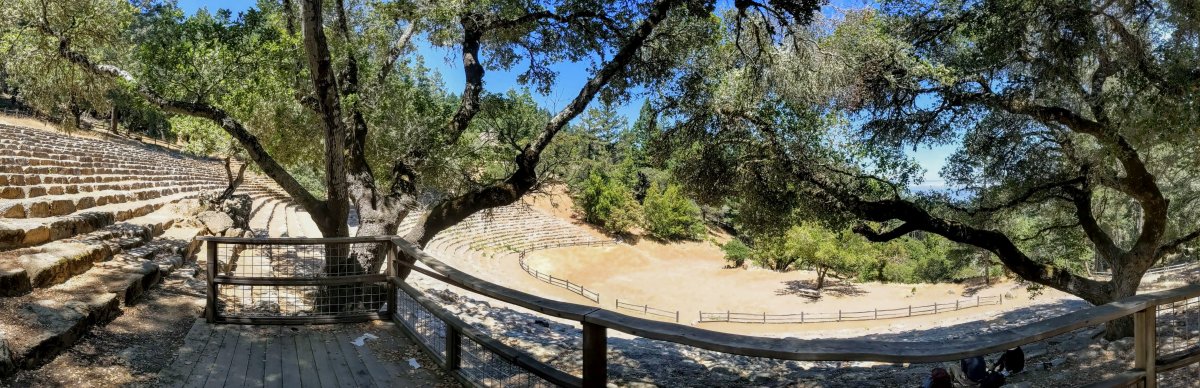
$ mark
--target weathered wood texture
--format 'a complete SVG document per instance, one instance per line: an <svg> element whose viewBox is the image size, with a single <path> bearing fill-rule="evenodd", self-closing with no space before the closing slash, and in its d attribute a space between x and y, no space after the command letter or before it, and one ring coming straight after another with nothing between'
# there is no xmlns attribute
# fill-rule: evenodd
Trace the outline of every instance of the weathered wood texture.
<svg viewBox="0 0 1200 388"><path fill-rule="evenodd" d="M219 325L208 324L202 319L195 322L175 360L163 371L156 386L173 387L245 387L256 386L297 387L424 387L434 383L428 376L406 372L390 361L383 361L366 346L357 346L350 342L364 333L334 329L330 327ZM402 341L403 336L393 327L388 326L379 333Z"/></svg>

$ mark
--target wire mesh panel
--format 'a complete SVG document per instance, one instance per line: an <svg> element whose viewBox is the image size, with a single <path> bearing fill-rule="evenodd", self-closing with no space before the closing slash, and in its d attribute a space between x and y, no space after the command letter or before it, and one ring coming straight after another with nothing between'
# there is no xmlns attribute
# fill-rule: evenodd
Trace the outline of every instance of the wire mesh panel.
<svg viewBox="0 0 1200 388"><path fill-rule="evenodd" d="M487 326L475 326L456 317L460 314L466 314L456 295L445 291L428 290L429 295L404 284L397 296L397 307L394 318L408 334L416 340L426 352L430 353L447 369L475 385L491 387L556 387L555 381L563 382L577 379L528 355L522 355L520 351L505 344L500 338L509 339L522 336L515 332L503 333L490 332ZM549 380L543 377L549 374L557 376L557 380ZM451 309L459 313L450 313Z"/></svg>
<svg viewBox="0 0 1200 388"><path fill-rule="evenodd" d="M217 322L269 323L326 323L358 321L378 318L380 309L386 305L389 289L386 276L380 273L389 251L389 242L357 239L323 240L277 239L243 240L209 241L208 269L210 273L210 308L214 309L212 319Z"/></svg>
<svg viewBox="0 0 1200 388"><path fill-rule="evenodd" d="M395 321L407 328L409 332L414 334L421 343L441 362L445 362L446 358L445 340L446 334L445 323L430 312L406 292L399 292L398 297Z"/></svg>
<svg viewBox="0 0 1200 388"><path fill-rule="evenodd" d="M1175 361L1193 359L1200 356L1200 298L1190 298L1184 300L1157 306L1156 317L1156 335L1157 355L1160 366L1169 370L1157 375L1160 385L1165 387L1174 386L1194 386L1200 379L1200 366L1193 364L1178 368L1174 367Z"/></svg>
<svg viewBox="0 0 1200 388"><path fill-rule="evenodd" d="M461 352L461 370L463 374L473 381L487 387L555 387L555 385L515 365L500 357L475 341L468 338L463 340Z"/></svg>

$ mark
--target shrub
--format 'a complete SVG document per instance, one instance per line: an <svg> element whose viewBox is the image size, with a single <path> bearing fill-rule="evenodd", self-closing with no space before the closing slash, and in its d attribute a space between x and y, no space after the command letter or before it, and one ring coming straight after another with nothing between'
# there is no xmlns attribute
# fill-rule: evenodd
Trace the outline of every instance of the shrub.
<svg viewBox="0 0 1200 388"><path fill-rule="evenodd" d="M699 207L681 193L678 185L668 184L665 190L660 191L657 184L651 184L644 201L643 207L645 224L645 228L650 235L665 240L678 240L683 239L694 240L700 238L705 230Z"/></svg>
<svg viewBox="0 0 1200 388"><path fill-rule="evenodd" d="M721 245L721 248L724 253L725 260L729 263L729 268L737 268L742 267L745 263L745 261L751 257L753 253L752 249L741 241L735 238L726 243Z"/></svg>
<svg viewBox="0 0 1200 388"><path fill-rule="evenodd" d="M639 207L630 190L617 180L597 171L593 171L589 175L588 179L583 182L582 193L576 200L577 207L584 213L586 221L598 226L607 231L615 233L624 233L638 223Z"/></svg>

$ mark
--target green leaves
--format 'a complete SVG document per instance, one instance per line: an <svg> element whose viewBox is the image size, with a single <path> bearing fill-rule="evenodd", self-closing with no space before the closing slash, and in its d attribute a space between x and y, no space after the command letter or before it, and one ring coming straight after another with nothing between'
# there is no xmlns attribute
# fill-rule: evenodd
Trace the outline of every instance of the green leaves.
<svg viewBox="0 0 1200 388"><path fill-rule="evenodd" d="M630 229L638 224L640 219L640 207L634 198L630 189L617 180L600 171L593 171L583 185L582 192L577 198L576 203L585 216L585 221L599 226L606 231L612 233L627 233Z"/></svg>
<svg viewBox="0 0 1200 388"><path fill-rule="evenodd" d="M661 191L656 183L651 183L643 203L644 222L646 231L652 236L665 240L697 240L706 232L701 215L700 208L682 194L679 185L669 184Z"/></svg>

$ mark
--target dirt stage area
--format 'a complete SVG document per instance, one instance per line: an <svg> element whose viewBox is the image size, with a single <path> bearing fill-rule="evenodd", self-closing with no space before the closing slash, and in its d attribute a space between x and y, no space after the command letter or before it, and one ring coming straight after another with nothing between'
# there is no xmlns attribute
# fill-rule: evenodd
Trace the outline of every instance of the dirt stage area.
<svg viewBox="0 0 1200 388"><path fill-rule="evenodd" d="M811 288L817 278L813 271L776 272L762 269L726 269L722 253L716 245L708 242L663 243L643 239L608 246L555 248L530 252L525 260L532 269L571 281L600 294L600 306L614 310L616 300L679 313L679 322L709 329L746 334L800 336L857 336L936 328L973 322L986 323L1025 321L1043 316L1044 310L1058 314L1084 307L1087 303L1061 292L1047 288L1039 295L1031 295L1024 284L1007 281L991 284L905 284L853 283L829 279L819 301L800 296L798 290ZM927 305L973 299L977 297L1004 297L1002 305L991 305L907 318L846 322L791 324L699 323L699 312L735 312L760 314L835 313L839 311L864 311ZM491 282L547 298L583 304L595 304L564 289L536 279L519 268L519 255L512 253L483 254L459 249L452 254L437 254L448 264ZM635 316L638 312L617 310Z"/></svg>

